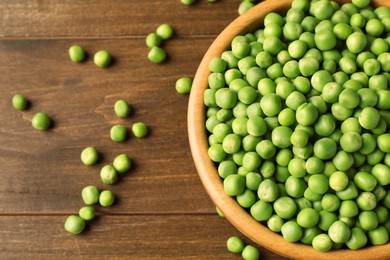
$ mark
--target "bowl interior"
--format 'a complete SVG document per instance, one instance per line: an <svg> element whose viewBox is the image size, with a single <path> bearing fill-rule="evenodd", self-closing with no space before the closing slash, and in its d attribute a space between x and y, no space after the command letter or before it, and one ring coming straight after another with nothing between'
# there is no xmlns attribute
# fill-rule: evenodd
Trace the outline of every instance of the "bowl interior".
<svg viewBox="0 0 390 260"><path fill-rule="evenodd" d="M208 82L207 78L210 73L208 65L212 58L221 56L222 52L228 49L232 40L235 36L254 31L263 25L263 18L270 12L276 12L284 15L291 5L292 0L268 0L261 3L237 18L219 35L210 47L204 57L199 67L194 80L189 102L188 113L188 128L190 145L192 154L198 173L207 192L215 204L224 214L227 219L239 230L245 235L260 245L279 254L290 258L309 259L390 259L390 244L381 246L369 247L354 251L346 249L329 251L325 253L314 250L311 246L295 243L290 243L283 239L281 235L273 232L266 227L255 220L232 198L226 195L223 189L222 182L217 172L215 165L208 156L208 149L207 136L205 128L205 107L203 101L203 92L208 86ZM390 0L372 0L374 6L390 6ZM336 0L339 4L351 1L345 0Z"/></svg>

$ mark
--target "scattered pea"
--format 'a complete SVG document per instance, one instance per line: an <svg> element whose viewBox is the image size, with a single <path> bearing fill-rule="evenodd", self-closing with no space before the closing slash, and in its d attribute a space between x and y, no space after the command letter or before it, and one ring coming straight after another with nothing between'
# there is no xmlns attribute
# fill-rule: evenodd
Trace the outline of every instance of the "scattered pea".
<svg viewBox="0 0 390 260"><path fill-rule="evenodd" d="M179 78L176 82L175 86L176 90L179 94L189 94L191 90L192 84L192 79L187 77L182 77L184 78Z"/></svg>
<svg viewBox="0 0 390 260"><path fill-rule="evenodd" d="M167 40L171 38L174 32L173 28L168 24L166 23L159 25L156 30L156 34L163 40Z"/></svg>
<svg viewBox="0 0 390 260"><path fill-rule="evenodd" d="M68 51L69 57L73 62L80 62L84 60L85 58L85 53L82 47L75 45L74 45L70 47Z"/></svg>
<svg viewBox="0 0 390 260"><path fill-rule="evenodd" d="M85 204L90 205L97 203L99 199L99 191L97 187L95 186L87 186L83 188L82 193L82 198Z"/></svg>
<svg viewBox="0 0 390 260"><path fill-rule="evenodd" d="M109 52L105 50L101 50L97 52L96 52L94 56L94 62L98 67L103 68L108 67L111 62L111 56Z"/></svg>
<svg viewBox="0 0 390 260"><path fill-rule="evenodd" d="M165 51L161 48L157 46L153 46L148 53L148 59L153 62L156 63L160 63L164 61L166 59L167 55Z"/></svg>
<svg viewBox="0 0 390 260"><path fill-rule="evenodd" d="M103 183L111 185L116 183L118 179L117 172L113 166L109 165L104 165L106 166L103 166L100 172L100 176Z"/></svg>
<svg viewBox="0 0 390 260"><path fill-rule="evenodd" d="M145 137L148 133L148 128L145 124L141 122L137 122L132 125L132 131L135 137L140 138Z"/></svg>
<svg viewBox="0 0 390 260"><path fill-rule="evenodd" d="M73 234L80 234L84 229L86 224L84 219L78 216L74 215L70 215L66 220L64 226L65 230Z"/></svg>
<svg viewBox="0 0 390 260"><path fill-rule="evenodd" d="M130 114L131 110L131 109L129 105L126 100L120 99L116 101L114 105L114 111L117 116L123 118L127 117Z"/></svg>
<svg viewBox="0 0 390 260"><path fill-rule="evenodd" d="M124 126L120 125L115 125L111 128L110 132L110 136L112 141L118 142L122 142L126 140L127 136L127 130Z"/></svg>
<svg viewBox="0 0 390 260"><path fill-rule="evenodd" d="M117 156L116 156L113 162L113 166L114 168L117 172L122 174L127 172L130 170L131 166L131 160L128 156L127 154L121 154Z"/></svg>
<svg viewBox="0 0 390 260"><path fill-rule="evenodd" d="M98 152L95 147L89 146L91 147L86 147L81 153L81 154L80 158L83 164L88 165L93 165L97 162L99 158Z"/></svg>
<svg viewBox="0 0 390 260"><path fill-rule="evenodd" d="M110 206L114 203L115 197L111 190L103 190L100 194L99 198L99 202L101 206L106 207Z"/></svg>
<svg viewBox="0 0 390 260"><path fill-rule="evenodd" d="M93 207L89 206L85 206L81 208L80 208L79 212L79 216L83 219L87 221L94 219L95 215L95 209Z"/></svg>
<svg viewBox="0 0 390 260"><path fill-rule="evenodd" d="M39 112L35 114L32 119L32 125L35 129L43 131L49 128L51 124L51 121L47 114L46 114L42 112Z"/></svg>

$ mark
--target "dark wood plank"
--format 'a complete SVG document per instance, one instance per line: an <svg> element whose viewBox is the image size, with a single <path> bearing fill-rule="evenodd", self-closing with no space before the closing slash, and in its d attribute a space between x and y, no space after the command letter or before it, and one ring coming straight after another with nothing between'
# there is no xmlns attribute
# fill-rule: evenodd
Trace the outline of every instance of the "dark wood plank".
<svg viewBox="0 0 390 260"><path fill-rule="evenodd" d="M247 239L235 229L225 220L215 215L204 216L190 215L180 216L101 216L89 223L87 230L79 236L72 235L63 230L63 226L66 216L0 216L0 227L2 234L0 238L0 259L52 259L56 258L67 259L196 259L242 259L240 255L228 252L226 248L226 241L231 235L236 235L244 239L246 243L254 244ZM260 247L261 259L281 260L286 259Z"/></svg>
<svg viewBox="0 0 390 260"><path fill-rule="evenodd" d="M177 78L183 76L193 76L204 52L212 42L212 38L193 39L183 38L168 43L165 47L171 59L163 65L156 65L146 59L147 49L143 44L143 39L101 40L24 40L0 41L0 87L3 99L0 103L0 177L0 212L67 212L76 210L82 204L80 193L85 185L97 185L102 188L110 188L119 196L119 203L109 212L214 212L214 208L198 177L192 159L187 138L186 119L188 96L176 93L174 85ZM110 164L115 156L125 151L134 161L134 168L116 185L108 187L100 183L99 170L105 164ZM99 69L94 65L91 57L83 64L74 64L67 58L67 48L74 43L82 45L91 54L100 49L108 49L115 58L115 63L107 69ZM110 140L109 132L112 125L120 123L130 128L133 122L144 121L150 128L151 134L142 140L131 136L125 143L116 143ZM79 157L83 147L94 145L103 155L102 161L96 166L88 167L81 164ZM30 126L31 117L38 111L46 112L55 122L54 128L46 132L39 132ZM135 112L127 119L118 119L113 113L113 103L120 98L127 99ZM24 94L31 102L30 109L22 112L14 110L10 104L12 96L17 92Z"/></svg>
<svg viewBox="0 0 390 260"><path fill-rule="evenodd" d="M103 0L87 1L67 0L63 1L41 0L26 1L22 0L0 0L0 7L0 36L32 37L75 36L89 37L94 36L102 37L111 36L144 35L154 31L157 26L162 23L168 23L172 25L178 35L216 35L234 19L238 16L237 12L239 1L221 0L216 3L211 3L201 0L193 6L182 5L179 0L152 1L124 0L107 1Z"/></svg>

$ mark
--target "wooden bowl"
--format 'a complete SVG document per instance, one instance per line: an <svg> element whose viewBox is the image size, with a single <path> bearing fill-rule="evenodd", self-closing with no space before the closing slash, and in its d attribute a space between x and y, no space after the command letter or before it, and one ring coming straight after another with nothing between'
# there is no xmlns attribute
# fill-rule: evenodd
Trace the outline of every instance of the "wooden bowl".
<svg viewBox="0 0 390 260"><path fill-rule="evenodd" d="M210 73L208 66L212 58L221 56L222 52L228 49L233 38L238 35L242 35L249 32L253 32L258 28L263 25L263 18L270 12L277 12L284 15L291 5L292 0L269 0L261 3L245 13L232 22L216 39L210 47L204 57L198 69L194 79L189 102L188 111L188 127L189 139L193 158L200 178L207 192L215 204L224 214L227 219L241 232L249 238L264 247L278 254L295 259L390 259L390 243L382 246L369 247L358 250L343 249L326 252L320 252L315 250L310 246L298 243L292 243L288 242L279 234L273 232L263 225L252 218L233 198L226 195L223 188L222 181L218 175L216 167L208 155L208 147L207 136L205 126L205 107L203 101L203 94L208 85L208 76ZM386 6L390 7L390 0L372 0L374 6ZM347 0L337 0L336 2L342 3L351 2Z"/></svg>

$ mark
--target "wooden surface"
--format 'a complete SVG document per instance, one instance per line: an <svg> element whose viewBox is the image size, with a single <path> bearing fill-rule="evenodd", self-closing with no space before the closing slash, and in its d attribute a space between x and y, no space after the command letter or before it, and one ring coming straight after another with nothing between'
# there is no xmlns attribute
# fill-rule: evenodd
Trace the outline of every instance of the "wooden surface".
<svg viewBox="0 0 390 260"><path fill-rule="evenodd" d="M0 259L121 259L240 259L240 256L227 252L225 244L228 237L238 235L250 242L228 222L216 215L214 206L200 182L189 149L186 119L188 96L176 94L174 86L177 77L193 76L204 54L215 38L237 15L238 0L224 0L211 4L204 0L191 7L182 5L178 0L155 0L151 1L131 0L58 1L52 0L0 0L0 89ZM75 236L64 231L63 224L68 214L75 214L83 204L80 195L81 189L88 185L97 185L101 188L110 188L118 197L117 204L108 208L97 208L99 217L90 223L83 235ZM157 66L146 59L148 49L144 43L145 36L163 22L168 22L175 28L176 36L163 44L170 58L166 63ZM110 164L116 154L127 152L134 162L134 168L114 186L104 186L99 179L99 169L106 164ZM143 121L150 127L151 133L146 139L129 138L125 143L114 143L108 138L111 125L120 123L129 127L136 121ZM82 148L94 145L104 155L97 165L90 167L82 165L79 158ZM45 133L31 128L31 117L38 111L46 112L54 121L54 127ZM106 69L99 69L93 64L92 54L100 49L107 49L115 59L114 64ZM113 103L122 97L130 103L134 111L128 119L118 119L113 112ZM67 48L74 44L82 45L89 55L86 62L75 64L68 59ZM13 95L18 92L24 94L31 102L30 108L22 112L13 109L10 102ZM284 259L278 255L259 247L264 259Z"/></svg>

